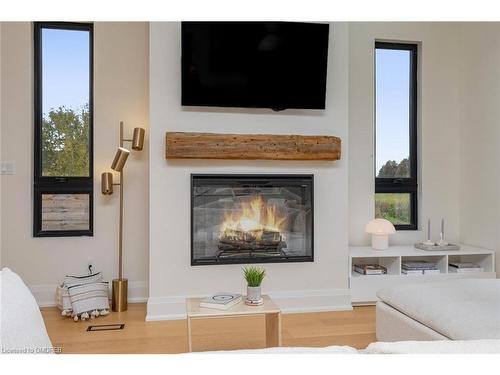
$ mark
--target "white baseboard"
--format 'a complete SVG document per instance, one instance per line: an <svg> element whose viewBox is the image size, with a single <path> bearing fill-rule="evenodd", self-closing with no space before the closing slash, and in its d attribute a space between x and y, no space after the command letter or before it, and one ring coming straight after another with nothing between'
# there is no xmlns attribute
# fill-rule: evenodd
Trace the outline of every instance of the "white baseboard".
<svg viewBox="0 0 500 375"><path fill-rule="evenodd" d="M57 285L52 285L30 285L29 288L34 296L37 302L40 307L49 307L56 306L55 296L56 290ZM128 303L143 303L148 301L148 281L129 281L128 290Z"/></svg>
<svg viewBox="0 0 500 375"><path fill-rule="evenodd" d="M330 289L326 290L311 290L297 291L275 292L267 292L279 307L283 313L325 312L328 311L343 311L352 310L351 299L351 295L349 289ZM186 315L185 298L200 297L200 296L185 295L183 296L161 297L150 297L148 301L146 321L171 320L185 319Z"/></svg>

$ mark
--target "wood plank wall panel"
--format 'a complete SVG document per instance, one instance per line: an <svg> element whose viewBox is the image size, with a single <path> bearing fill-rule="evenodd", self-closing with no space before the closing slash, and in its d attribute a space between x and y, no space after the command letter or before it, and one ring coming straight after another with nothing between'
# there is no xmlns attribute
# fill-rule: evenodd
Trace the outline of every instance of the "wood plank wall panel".
<svg viewBox="0 0 500 375"><path fill-rule="evenodd" d="M42 231L65 230L88 230L90 226L90 218L89 214L90 206L90 198L88 194L42 194Z"/></svg>
<svg viewBox="0 0 500 375"><path fill-rule="evenodd" d="M249 134L227 134L205 133L171 132L166 132L166 159L227 159L250 160L339 160L341 156L341 142L340 138L333 136L274 135L266 134L253 135Z"/></svg>

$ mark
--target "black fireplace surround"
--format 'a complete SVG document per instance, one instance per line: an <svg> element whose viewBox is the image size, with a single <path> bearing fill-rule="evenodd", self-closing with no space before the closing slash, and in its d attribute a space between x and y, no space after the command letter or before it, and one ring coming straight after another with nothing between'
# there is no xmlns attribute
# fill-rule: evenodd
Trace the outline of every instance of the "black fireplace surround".
<svg viewBox="0 0 500 375"><path fill-rule="evenodd" d="M254 175L228 174L191 174L191 265L243 264L254 263L314 262L313 241L314 216L313 209L313 175L267 174Z"/></svg>

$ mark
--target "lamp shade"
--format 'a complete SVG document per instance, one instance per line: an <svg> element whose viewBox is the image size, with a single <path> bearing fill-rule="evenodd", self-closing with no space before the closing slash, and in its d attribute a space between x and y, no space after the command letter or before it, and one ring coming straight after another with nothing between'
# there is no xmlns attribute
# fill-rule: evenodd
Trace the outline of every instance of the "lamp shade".
<svg viewBox="0 0 500 375"><path fill-rule="evenodd" d="M101 190L102 194L106 195L110 195L113 194L113 177L112 173L108 172L104 172L101 176Z"/></svg>
<svg viewBox="0 0 500 375"><path fill-rule="evenodd" d="M142 128L138 127L134 128L132 144L132 149L137 151L141 151L143 148L145 132L146 131Z"/></svg>
<svg viewBox="0 0 500 375"><path fill-rule="evenodd" d="M365 232L372 234L394 234L395 232L395 228L393 224L389 221L385 219L376 219L372 220L367 224L365 228Z"/></svg>
<svg viewBox="0 0 500 375"><path fill-rule="evenodd" d="M124 148L120 147L119 147L115 155L114 159L110 168L118 172L122 171L125 164L130 153L130 151Z"/></svg>

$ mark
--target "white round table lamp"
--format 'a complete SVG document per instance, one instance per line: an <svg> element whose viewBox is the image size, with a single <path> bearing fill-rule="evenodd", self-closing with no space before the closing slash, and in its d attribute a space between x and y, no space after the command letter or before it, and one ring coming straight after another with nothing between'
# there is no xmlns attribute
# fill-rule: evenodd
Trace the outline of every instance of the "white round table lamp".
<svg viewBox="0 0 500 375"><path fill-rule="evenodd" d="M389 221L385 219L374 219L367 224L365 228L365 232L372 234L372 248L375 250L384 250L388 249L389 245L388 238L389 234L395 234L395 228L393 224Z"/></svg>

